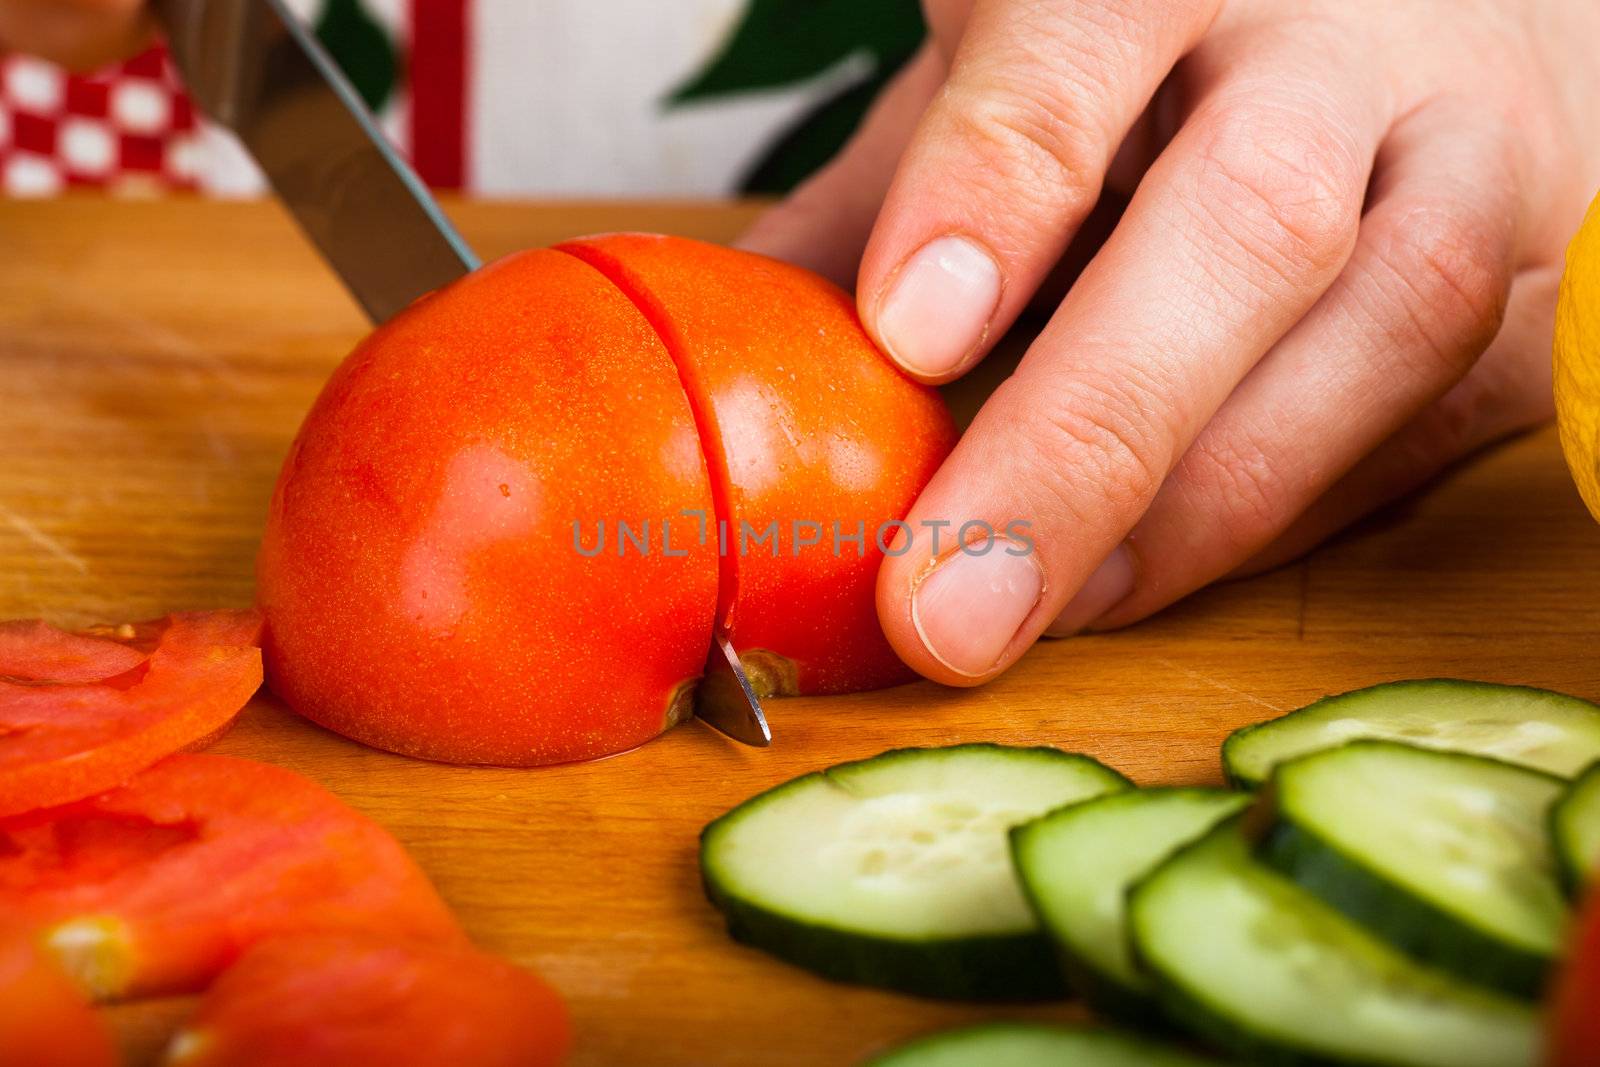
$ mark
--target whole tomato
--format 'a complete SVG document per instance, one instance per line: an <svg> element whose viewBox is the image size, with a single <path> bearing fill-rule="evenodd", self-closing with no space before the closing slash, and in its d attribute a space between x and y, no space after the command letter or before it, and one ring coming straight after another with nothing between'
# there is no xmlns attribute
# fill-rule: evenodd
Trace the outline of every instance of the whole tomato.
<svg viewBox="0 0 1600 1067"><path fill-rule="evenodd" d="M638 745L687 716L718 623L726 627L765 693L818 693L877 687L910 677L882 636L873 607L876 568L900 518L954 442L954 429L937 395L901 375L866 339L846 294L811 274L761 257L676 238L617 234L510 256L423 299L365 339L332 377L294 442L273 498L257 576L269 684L296 710L345 735L390 750L452 762L533 765L596 757Z"/></svg>

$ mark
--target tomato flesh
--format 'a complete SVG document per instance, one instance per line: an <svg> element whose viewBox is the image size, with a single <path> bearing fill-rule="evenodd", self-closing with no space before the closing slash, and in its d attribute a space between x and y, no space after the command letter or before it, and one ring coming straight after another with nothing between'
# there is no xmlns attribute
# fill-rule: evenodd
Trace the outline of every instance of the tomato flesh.
<svg viewBox="0 0 1600 1067"><path fill-rule="evenodd" d="M32 926L41 945L98 1000L184 993L200 989L243 950L265 936L294 931L359 929L448 942L462 937L450 913L422 872L386 831L311 781L284 769L243 759L206 755L176 755L162 761L116 789L75 804L0 820L0 911Z"/></svg>
<svg viewBox="0 0 1600 1067"><path fill-rule="evenodd" d="M144 662L148 654L132 643L137 629L129 625L120 640L115 629L80 633L62 630L42 620L8 620L0 623L0 683L68 684L100 681L125 672Z"/></svg>
<svg viewBox="0 0 1600 1067"><path fill-rule="evenodd" d="M163 757L211 738L227 726L261 684L260 617L255 611L186 613L105 632L107 636L67 633L37 622L0 624L0 728L0 817L67 803L113 788Z"/></svg>
<svg viewBox="0 0 1600 1067"><path fill-rule="evenodd" d="M248 952L214 984L192 1018L171 1043L163 1067L350 1067L361 1063L389 1067L552 1067L561 1061L571 1043L566 1011L558 995L538 977L507 962L466 947L420 946L352 935L269 939Z"/></svg>
<svg viewBox="0 0 1600 1067"><path fill-rule="evenodd" d="M110 1031L80 991L52 960L40 952L26 930L8 922L0 924L0 1064L18 1067L114 1067L119 1058Z"/></svg>

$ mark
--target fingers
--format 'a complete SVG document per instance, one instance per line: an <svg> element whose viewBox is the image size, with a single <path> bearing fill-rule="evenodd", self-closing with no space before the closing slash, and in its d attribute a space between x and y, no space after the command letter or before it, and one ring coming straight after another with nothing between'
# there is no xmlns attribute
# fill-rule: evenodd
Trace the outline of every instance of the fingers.
<svg viewBox="0 0 1600 1067"><path fill-rule="evenodd" d="M1351 260L1337 283L1241 384L1192 445L1115 557L1116 581L1092 582L1049 629L1053 635L1120 625L1150 613L1229 572L1277 537L1351 468L1464 376L1500 328L1513 273L1520 191L1509 161L1507 131L1464 102L1426 106L1397 125L1381 152L1372 201Z"/></svg>
<svg viewBox="0 0 1600 1067"><path fill-rule="evenodd" d="M927 536L884 563L878 585L880 619L897 651L918 671L951 684L974 684L999 672L1023 651L1130 531L1190 442L1256 361L1300 319L1337 276L1355 241L1368 172L1388 117L1359 97L1330 97L1328 84L1364 92L1362 79L1326 77L1306 64L1265 77L1242 61L1237 78L1204 93L1192 116L1148 174L1111 237L1082 275L1015 375L997 390L911 512L914 531L943 520L954 530L979 519L998 529L1022 520L1033 552L972 554L935 550Z"/></svg>
<svg viewBox="0 0 1600 1067"><path fill-rule="evenodd" d="M736 242L737 246L807 267L848 288L853 287L860 258L897 163L918 120L944 79L945 65L938 51L930 44L923 47L891 81L840 154L775 207L761 216Z"/></svg>
<svg viewBox="0 0 1600 1067"><path fill-rule="evenodd" d="M1370 512L1425 485L1451 465L1504 437L1548 421L1553 415L1550 348L1559 268L1547 267L1521 275L1515 283L1504 330L1472 371L1446 394L1360 462L1273 541L1233 572L1233 577L1259 573L1293 560Z"/></svg>
<svg viewBox="0 0 1600 1067"><path fill-rule="evenodd" d="M0 0L0 46L10 50L37 55L75 71L90 71L139 52L149 43L153 22L142 0Z"/></svg>
<svg viewBox="0 0 1600 1067"><path fill-rule="evenodd" d="M944 382L964 372L1016 317L1095 202L1115 149L1178 59L1197 41L1221 0L978 0L970 14L948 80L925 114L904 154L862 261L857 294L863 320L876 339L907 372L927 382Z"/></svg>

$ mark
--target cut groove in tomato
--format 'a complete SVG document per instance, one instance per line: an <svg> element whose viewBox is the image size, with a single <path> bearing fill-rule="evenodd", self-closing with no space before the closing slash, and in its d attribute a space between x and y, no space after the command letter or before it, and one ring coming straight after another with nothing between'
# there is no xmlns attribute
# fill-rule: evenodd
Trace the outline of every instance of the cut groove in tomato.
<svg viewBox="0 0 1600 1067"><path fill-rule="evenodd" d="M703 387L697 383L693 362L685 355L686 342L657 296L599 243L581 240L555 246L555 250L572 256L597 270L637 308L662 343L677 372L705 456L714 514L702 533L719 545L732 513L727 459L721 428ZM719 554L717 619L722 627L730 627L737 577L739 552L722 549Z"/></svg>
<svg viewBox="0 0 1600 1067"><path fill-rule="evenodd" d="M194 1015L170 1044L162 1067L348 1067L362 1063L390 1067L555 1067L571 1045L566 1011L557 994L534 974L467 946L438 947L346 934L270 939L251 949L213 985Z"/></svg>
<svg viewBox="0 0 1600 1067"><path fill-rule="evenodd" d="M201 988L245 949L262 938L279 933L355 929L450 943L462 937L453 917L423 874L390 834L318 785L280 767L224 756L177 755L142 772L124 787L60 808L0 820L0 913L17 916L38 931L39 943L97 999L103 1000L187 992Z"/></svg>
<svg viewBox="0 0 1600 1067"><path fill-rule="evenodd" d="M938 394L906 376L879 351L861 327L852 298L835 285L790 264L704 242L649 234L623 233L581 238L555 247L597 269L637 306L671 356L701 435L719 523L726 535L719 566L718 615L741 657L761 659L750 680L763 686L762 695L821 694L878 688L914 678L889 645L876 616L876 578L886 524L902 519L956 440L954 425Z"/></svg>
<svg viewBox="0 0 1600 1067"><path fill-rule="evenodd" d="M71 634L40 623L0 623L1 670L8 678L0 681L0 817L65 804L120 785L143 768L172 753L208 740L227 726L261 684L260 617L256 612L217 611L174 615L164 620L118 628L114 638Z"/></svg>

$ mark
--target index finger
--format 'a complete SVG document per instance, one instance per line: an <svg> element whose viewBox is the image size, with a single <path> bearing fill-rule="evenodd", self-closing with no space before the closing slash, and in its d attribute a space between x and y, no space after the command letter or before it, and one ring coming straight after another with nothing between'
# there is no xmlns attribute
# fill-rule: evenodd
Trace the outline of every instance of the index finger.
<svg viewBox="0 0 1600 1067"><path fill-rule="evenodd" d="M1025 521L1029 550L975 553L925 537L883 565L878 586L880 619L896 650L918 671L951 684L974 684L1010 665L1095 572L1098 597L1133 585L1130 560L1116 548L1143 513L1181 453L1249 369L1311 306L1337 275L1353 247L1366 181L1387 118L1366 85L1286 56L1268 71L1240 69L1209 94L1145 179L1120 223L1012 377L994 394L907 518L915 532L940 522L955 530L980 520L998 531Z"/></svg>

